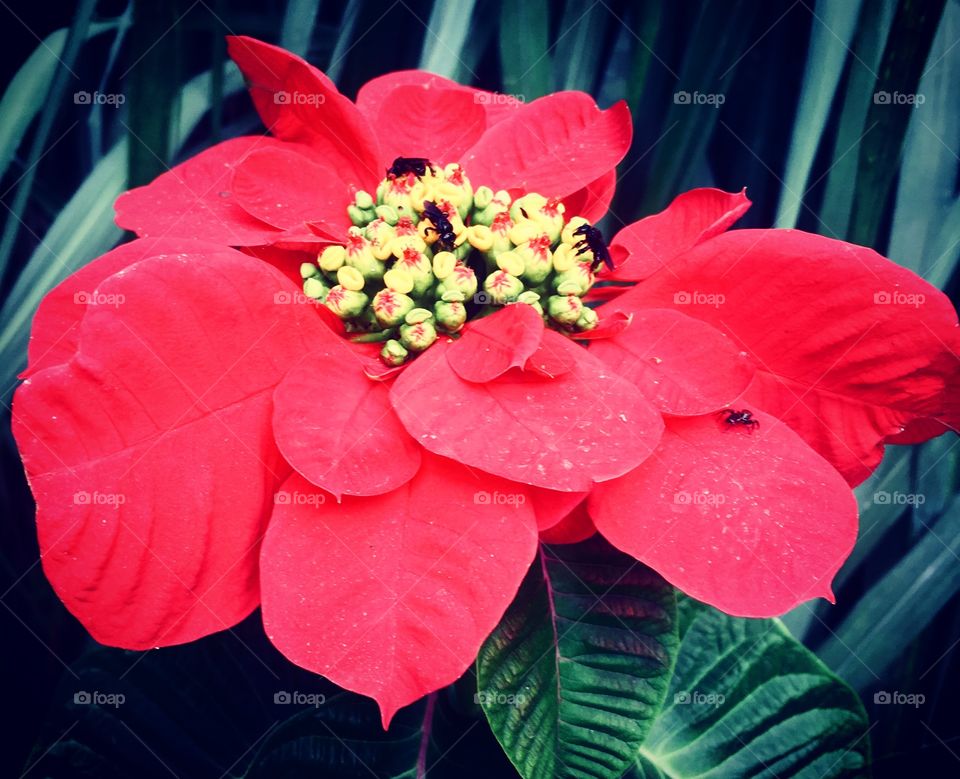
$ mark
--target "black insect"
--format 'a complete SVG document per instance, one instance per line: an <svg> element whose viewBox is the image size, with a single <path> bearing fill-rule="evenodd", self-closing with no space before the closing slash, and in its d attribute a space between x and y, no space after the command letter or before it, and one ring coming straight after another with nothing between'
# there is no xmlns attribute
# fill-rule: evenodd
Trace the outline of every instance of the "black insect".
<svg viewBox="0 0 960 779"><path fill-rule="evenodd" d="M751 433L759 428L760 424L758 420L754 419L751 411L747 410L736 410L728 408L729 409L723 409L720 413L724 415L724 422L729 425L734 426L745 426Z"/></svg>
<svg viewBox="0 0 960 779"><path fill-rule="evenodd" d="M412 173L418 177L423 177L428 169L434 173L434 167L428 159L424 158L417 158L397 157L387 172L388 178L395 178Z"/></svg>
<svg viewBox="0 0 960 779"><path fill-rule="evenodd" d="M433 227L426 227L426 231L432 231L438 234L436 244L439 249L443 251L453 251L455 246L456 236L453 226L447 217L435 202L431 201L424 201L423 217L427 219L432 223Z"/></svg>
<svg viewBox="0 0 960 779"><path fill-rule="evenodd" d="M592 265L592 270L596 271L602 261L610 270L614 270L613 262L600 230L588 224L583 224L574 231L574 236L582 236L581 240L574 245L578 256L589 251L593 252L594 258Z"/></svg>

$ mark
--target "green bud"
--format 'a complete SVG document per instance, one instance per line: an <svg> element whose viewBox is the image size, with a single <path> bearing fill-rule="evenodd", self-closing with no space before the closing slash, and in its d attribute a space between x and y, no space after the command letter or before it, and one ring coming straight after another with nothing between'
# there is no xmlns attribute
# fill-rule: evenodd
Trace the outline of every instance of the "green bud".
<svg viewBox="0 0 960 779"><path fill-rule="evenodd" d="M434 312L436 320L442 329L452 333L459 331L466 322L467 314L466 310L462 302L456 301L445 301L441 300L434 303Z"/></svg>
<svg viewBox="0 0 960 779"><path fill-rule="evenodd" d="M584 306L580 298L573 295L555 295L548 298L547 305L547 312L551 319L564 326L571 327L575 325L583 312Z"/></svg>
<svg viewBox="0 0 960 779"><path fill-rule="evenodd" d="M464 294L458 290L451 290L443 292L440 296L443 302L462 302L466 299Z"/></svg>
<svg viewBox="0 0 960 779"><path fill-rule="evenodd" d="M389 225L392 226L396 225L399 219L399 215L396 209L389 205L381 205L376 207L375 212L377 216Z"/></svg>
<svg viewBox="0 0 960 779"><path fill-rule="evenodd" d="M306 296L316 300L323 301L329 292L329 288L318 278L312 277L305 279L303 286L303 291Z"/></svg>
<svg viewBox="0 0 960 779"><path fill-rule="evenodd" d="M473 205L476 210L484 210L492 201L494 193L492 189L484 185L477 188L474 194Z"/></svg>
<svg viewBox="0 0 960 779"><path fill-rule="evenodd" d="M517 297L517 302L524 303L532 307L541 315L543 315L543 308L539 298L541 297L538 293L531 290L526 290Z"/></svg>
<svg viewBox="0 0 960 779"><path fill-rule="evenodd" d="M478 287L478 281L472 269L465 265L460 264L455 267L454 272L441 281L437 286L436 291L437 296L442 298L447 292L456 291L461 293L465 299L471 298L477 293Z"/></svg>
<svg viewBox="0 0 960 779"><path fill-rule="evenodd" d="M316 263L306 262L301 264L300 271L301 278L305 280L310 278L319 277L320 275L320 271Z"/></svg>
<svg viewBox="0 0 960 779"><path fill-rule="evenodd" d="M480 295L477 295L477 302L502 305L515 301L524 290L523 282L518 278L504 271L499 271L489 274L484 283L484 289L486 300L480 300Z"/></svg>
<svg viewBox="0 0 960 779"><path fill-rule="evenodd" d="M571 268L555 275L553 279L554 289L563 294L583 295L589 290L595 280L595 276L590 269L589 264L577 262ZM570 291L561 291L562 287Z"/></svg>
<svg viewBox="0 0 960 779"><path fill-rule="evenodd" d="M372 249L349 254L349 252L346 257L346 266L354 268L362 275L365 281L378 281L382 278L386 268L385 263L377 259L373 254Z"/></svg>
<svg viewBox="0 0 960 779"><path fill-rule="evenodd" d="M435 342L437 338L437 334L431 313L430 318L424 321L413 324L405 324L400 327L400 338L401 342L408 350L416 352L422 352Z"/></svg>
<svg viewBox="0 0 960 779"><path fill-rule="evenodd" d="M324 304L341 319L351 319L360 315L369 302L368 296L361 291L347 290L338 284L328 292Z"/></svg>
<svg viewBox="0 0 960 779"><path fill-rule="evenodd" d="M419 324L432 318L433 316L432 312L424 308L414 308L405 315L404 322L409 325Z"/></svg>
<svg viewBox="0 0 960 779"><path fill-rule="evenodd" d="M370 194L363 190L356 191L355 202L358 208L364 211L368 211L374 208L375 204L374 200Z"/></svg>
<svg viewBox="0 0 960 779"><path fill-rule="evenodd" d="M395 367L403 364L409 355L409 352L398 340L392 339L386 342L381 350L380 355L383 362L390 366Z"/></svg>
<svg viewBox="0 0 960 779"><path fill-rule="evenodd" d="M351 204L347 209L348 215L353 225L360 227L366 225L369 220L366 213L355 205Z"/></svg>
<svg viewBox="0 0 960 779"><path fill-rule="evenodd" d="M576 323L577 329L583 331L591 330L597 327L598 323L599 317L595 310L592 308L585 306L581 314Z"/></svg>
<svg viewBox="0 0 960 779"><path fill-rule="evenodd" d="M407 295L388 289L382 289L374 296L371 307L378 323L383 327L393 327L402 323L405 317L415 306L414 300Z"/></svg>

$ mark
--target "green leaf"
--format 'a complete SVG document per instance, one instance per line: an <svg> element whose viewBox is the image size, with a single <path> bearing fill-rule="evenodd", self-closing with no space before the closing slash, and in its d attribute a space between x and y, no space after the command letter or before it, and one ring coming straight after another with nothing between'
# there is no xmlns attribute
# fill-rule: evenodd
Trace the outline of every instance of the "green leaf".
<svg viewBox="0 0 960 779"><path fill-rule="evenodd" d="M894 95L915 96L945 4L945 0L900 0L893 21L890 35L881 61L874 99L867 112L866 126L870 131L863 136L859 151L859 163L851 215L850 241L866 246L876 246L886 215L886 205L898 173L903 144L913 107L911 103L894 103Z"/></svg>
<svg viewBox="0 0 960 779"><path fill-rule="evenodd" d="M563 777L619 777L628 768L664 699L678 641L676 604L673 588L652 571L596 538L578 545L542 547L513 605L480 651L477 662L479 698L495 735L524 779Z"/></svg>
<svg viewBox="0 0 960 779"><path fill-rule="evenodd" d="M476 0L466 0L460 3L452 3L435 0L425 35L419 68L450 78L456 78L462 66L462 51L468 38Z"/></svg>
<svg viewBox="0 0 960 779"><path fill-rule="evenodd" d="M804 199L811 168L828 120L831 106L841 76L862 0L843 3L836 3L818 0L811 35L807 62L783 182L783 188L776 221L776 227L794 228Z"/></svg>
<svg viewBox="0 0 960 779"><path fill-rule="evenodd" d="M856 688L862 690L876 684L902 655L912 641L960 590L960 566L957 562L960 551L960 497L956 497L937 522L928 526L920 539L895 567L891 569L858 601L853 610L818 651L819 657Z"/></svg>
<svg viewBox="0 0 960 779"><path fill-rule="evenodd" d="M551 90L551 57L548 42L549 4L544 0L532 0L528 2L513 2L506 0L501 4L499 42L504 91L519 96L528 101L546 94Z"/></svg>
<svg viewBox="0 0 960 779"><path fill-rule="evenodd" d="M859 697L788 633L780 621L735 618L705 606L687 629L682 640L666 704L643 745L638 761L628 777L635 779L674 779L761 776L825 779L867 776L869 759L868 724Z"/></svg>
<svg viewBox="0 0 960 779"><path fill-rule="evenodd" d="M871 103L880 59L892 22L895 0L878 0L870 5L869 12L861 15L853 42L846 87L823 200L820 209L821 233L842 238L847 236L858 167L859 147L863 137L876 127L865 127L866 116Z"/></svg>

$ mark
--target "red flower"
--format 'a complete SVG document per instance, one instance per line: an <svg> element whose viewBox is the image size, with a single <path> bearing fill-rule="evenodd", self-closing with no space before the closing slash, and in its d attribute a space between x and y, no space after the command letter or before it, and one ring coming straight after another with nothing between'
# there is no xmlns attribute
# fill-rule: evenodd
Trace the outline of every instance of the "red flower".
<svg viewBox="0 0 960 779"><path fill-rule="evenodd" d="M236 37L230 51L249 79L255 104L275 138L244 138L221 144L118 200L118 222L143 236L91 263L48 294L36 315L26 377L15 398L14 430L34 492L44 569L61 598L100 642L136 649L184 642L233 626L260 604L267 634L292 661L379 700L385 725L398 708L459 677L507 608L535 553L538 531L551 543L577 541L595 529L688 593L734 614L767 616L822 595L856 539L856 505L849 488L876 466L884 443L906 427L914 437L956 426L956 316L942 294L869 250L791 230L722 232L748 207L746 197L701 189L680 197L665 212L624 229L611 244L612 278L641 284L588 291L607 251L588 223L563 216L601 216L612 193L613 169L630 143L629 117L622 104L603 112L581 93L561 93L521 106L419 71L387 75L364 86L354 107L322 73L276 47ZM614 298L595 313L583 296ZM303 295L290 279L302 260ZM466 317L516 299L487 317Z"/></svg>

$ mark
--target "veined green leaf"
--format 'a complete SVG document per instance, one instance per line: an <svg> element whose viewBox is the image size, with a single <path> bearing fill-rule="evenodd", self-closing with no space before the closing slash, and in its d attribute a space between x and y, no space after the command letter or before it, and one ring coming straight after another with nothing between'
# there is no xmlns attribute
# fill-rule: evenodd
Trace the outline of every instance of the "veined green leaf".
<svg viewBox="0 0 960 779"><path fill-rule="evenodd" d="M643 746L635 768L627 775L632 779L718 779L751 776L807 777L814 779L868 776L869 750L867 719L859 698L812 654L793 638L778 620L741 619L705 607L693 620L683 636L665 707L657 718Z"/></svg>
<svg viewBox="0 0 960 779"><path fill-rule="evenodd" d="M543 547L504 619L482 647L477 660L479 699L496 737L524 779L563 777L615 779L627 770L664 699L677 645L676 603L673 588L652 571L596 538L579 545Z"/></svg>

